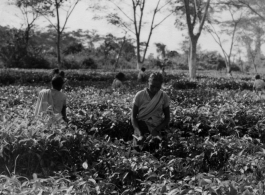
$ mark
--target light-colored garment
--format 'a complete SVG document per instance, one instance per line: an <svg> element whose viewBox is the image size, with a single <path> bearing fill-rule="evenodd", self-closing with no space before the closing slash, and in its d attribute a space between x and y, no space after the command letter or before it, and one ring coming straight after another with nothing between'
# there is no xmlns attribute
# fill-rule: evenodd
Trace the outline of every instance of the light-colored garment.
<svg viewBox="0 0 265 195"><path fill-rule="evenodd" d="M112 84L112 88L115 89L121 88L123 85L121 81L115 78Z"/></svg>
<svg viewBox="0 0 265 195"><path fill-rule="evenodd" d="M147 125L150 132L155 128L162 123L164 117L163 116L163 109L169 106L170 104L170 100L167 94L161 90L151 99L146 88L143 90L138 92L134 98L133 100L133 104L137 106L139 110L139 112L137 118L139 120L145 121Z"/></svg>
<svg viewBox="0 0 265 195"><path fill-rule="evenodd" d="M253 84L254 89L259 90L263 90L265 87L265 82L261 79L257 79L256 81L255 79L254 86Z"/></svg>
<svg viewBox="0 0 265 195"><path fill-rule="evenodd" d="M138 73L138 81L141 81L142 82L146 80L146 76L145 72L141 71Z"/></svg>
<svg viewBox="0 0 265 195"><path fill-rule="evenodd" d="M66 103L66 96L61 92L57 90L53 89L44 89L40 91L35 109L34 115L37 116L44 112L45 112L49 109L47 108L51 108L54 113L57 114L61 114L64 105L65 107Z"/></svg>

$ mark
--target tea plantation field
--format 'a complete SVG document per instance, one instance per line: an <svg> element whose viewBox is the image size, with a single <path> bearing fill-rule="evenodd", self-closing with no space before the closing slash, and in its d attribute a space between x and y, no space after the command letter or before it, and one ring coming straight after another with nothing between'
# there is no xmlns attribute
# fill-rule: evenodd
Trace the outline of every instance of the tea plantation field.
<svg viewBox="0 0 265 195"><path fill-rule="evenodd" d="M202 75L195 84L184 77L179 75L173 75L163 88L171 98L171 120L166 137L160 141L156 139L150 139L145 142L142 150L136 151L131 147L133 130L130 124L131 103L135 93L144 87L134 80L130 80L126 90L118 92L109 92L111 81L107 79L102 80L70 82L65 90L68 100L68 107L67 114L70 121L68 125L53 125L49 130L43 120L32 120L33 111L39 89L49 86L44 83L37 83L11 84L5 83L0 88L0 194L48 194L137 195L143 194L172 195L183 195L188 194L197 195L260 195L265 194L265 142L264 97L258 97L252 90L252 84L250 78L232 79L213 78ZM152 147L158 142L159 148Z"/></svg>

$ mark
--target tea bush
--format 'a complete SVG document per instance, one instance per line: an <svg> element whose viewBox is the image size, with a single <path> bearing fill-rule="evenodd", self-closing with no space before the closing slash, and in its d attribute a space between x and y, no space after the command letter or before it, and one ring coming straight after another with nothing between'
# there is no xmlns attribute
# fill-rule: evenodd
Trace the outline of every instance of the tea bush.
<svg viewBox="0 0 265 195"><path fill-rule="evenodd" d="M132 148L132 128L130 123L131 103L135 93L144 87L133 80L129 81L127 89L116 92L109 92L111 78L114 74L106 74L101 77L96 73L88 75L72 71L66 73L70 80L84 81L85 85L71 85L66 87L65 92L68 98L68 107L67 114L70 121L69 125L55 125L50 128L46 126L44 121L31 119L38 92L45 85L5 85L0 88L0 140L0 171L4 175L0 176L1 193L15 193L34 194L38 193L57 194L83 193L91 194L208 194L264 194L264 176L265 171L264 156L264 119L263 103L256 94L250 91L252 84L240 79L230 80L201 77L193 89L193 83L178 75L174 77L177 81L172 80L163 86L163 90L171 97L171 119L166 135L160 139L149 138L144 142L142 148ZM25 77L26 73L16 74L14 70L12 77L18 79L21 75ZM29 78L36 73L31 72ZM26 84L26 77L22 80ZM184 88L186 81L188 87Z"/></svg>

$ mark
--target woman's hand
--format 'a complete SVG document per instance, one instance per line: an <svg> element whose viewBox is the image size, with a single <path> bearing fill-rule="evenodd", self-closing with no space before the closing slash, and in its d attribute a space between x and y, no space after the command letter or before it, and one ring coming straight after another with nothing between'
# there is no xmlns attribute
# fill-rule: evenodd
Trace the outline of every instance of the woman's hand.
<svg viewBox="0 0 265 195"><path fill-rule="evenodd" d="M143 138L139 129L140 128L135 128L134 131L134 135L138 138L135 138L139 140L138 141L142 140Z"/></svg>

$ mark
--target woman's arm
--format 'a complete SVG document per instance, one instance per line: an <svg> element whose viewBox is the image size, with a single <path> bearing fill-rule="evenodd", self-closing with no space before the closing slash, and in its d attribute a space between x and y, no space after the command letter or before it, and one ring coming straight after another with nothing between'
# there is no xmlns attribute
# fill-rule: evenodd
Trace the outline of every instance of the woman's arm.
<svg viewBox="0 0 265 195"><path fill-rule="evenodd" d="M163 114L164 112L165 117L162 123L155 128L152 132L152 135L155 136L159 135L162 129L166 127L169 123L170 121L170 109L168 105L167 108L166 106L163 110Z"/></svg>
<svg viewBox="0 0 265 195"><path fill-rule="evenodd" d="M137 121L137 117L136 119L139 110L138 106L134 105L133 106L131 117L131 121L136 134L138 135L136 136L140 136L138 137L142 136L140 130L139 131L139 126Z"/></svg>
<svg viewBox="0 0 265 195"><path fill-rule="evenodd" d="M62 112L61 113L63 117L63 119L65 122L69 122L68 121L66 114L66 105L64 105L62 109Z"/></svg>

